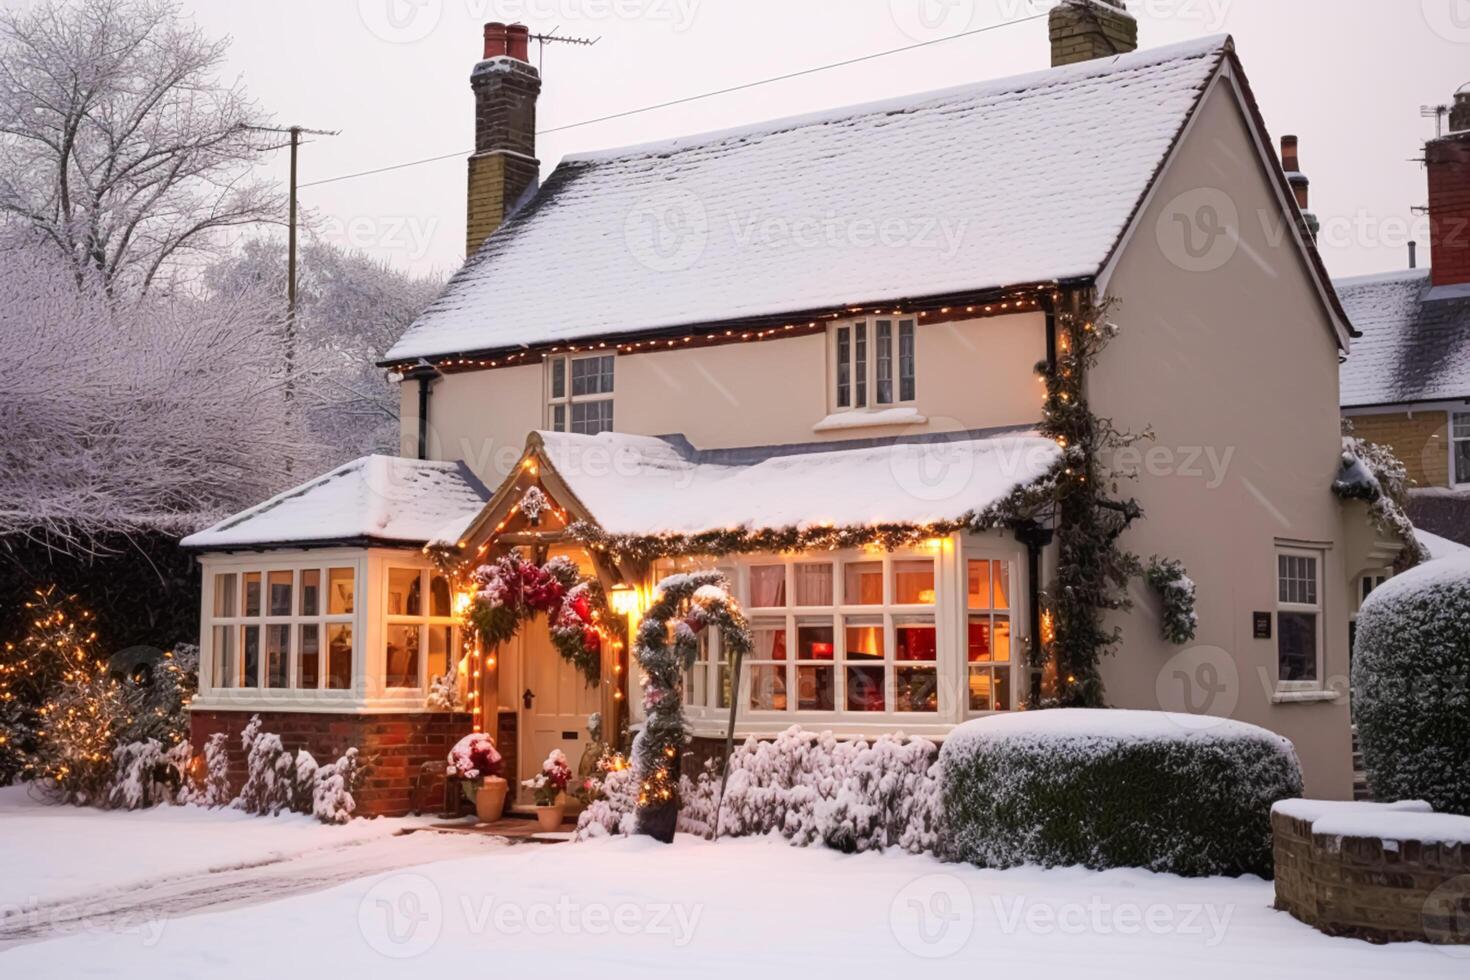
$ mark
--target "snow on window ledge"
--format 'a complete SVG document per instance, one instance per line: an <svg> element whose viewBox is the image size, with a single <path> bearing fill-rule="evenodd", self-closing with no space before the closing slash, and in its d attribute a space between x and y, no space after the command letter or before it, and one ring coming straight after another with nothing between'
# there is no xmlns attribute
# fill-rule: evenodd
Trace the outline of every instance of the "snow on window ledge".
<svg viewBox="0 0 1470 980"><path fill-rule="evenodd" d="M1280 690L1272 695L1272 704L1324 703L1337 701L1343 696L1340 692L1329 690Z"/></svg>
<svg viewBox="0 0 1470 980"><path fill-rule="evenodd" d="M878 410L861 410L840 412L828 416L813 426L813 431L818 433L853 429L921 424L927 423L928 419L911 406Z"/></svg>

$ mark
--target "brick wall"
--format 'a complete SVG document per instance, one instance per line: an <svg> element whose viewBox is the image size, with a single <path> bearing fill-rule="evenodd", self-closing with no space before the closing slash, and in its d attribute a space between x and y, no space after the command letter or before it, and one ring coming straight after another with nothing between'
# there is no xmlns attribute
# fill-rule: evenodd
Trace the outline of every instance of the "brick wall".
<svg viewBox="0 0 1470 980"><path fill-rule="evenodd" d="M542 85L537 70L528 64L503 58L481 64L471 77L475 100L476 153L469 160L468 180L466 253L471 256L503 222L510 210L539 176L539 164L536 158L536 105Z"/></svg>
<svg viewBox="0 0 1470 980"><path fill-rule="evenodd" d="M1422 487L1445 487L1450 486L1448 414L1443 411L1389 414L1350 415L1355 435L1374 443L1389 446L1404 464L1414 485Z"/></svg>
<svg viewBox="0 0 1470 980"><path fill-rule="evenodd" d="M336 759L353 746L373 765L356 797L360 816L402 816L415 809L428 813L440 812L444 795L444 764L453 745L472 729L469 715L456 713L372 714L362 715L291 712L203 711L191 713L191 742L198 749L216 731L227 734L232 788L237 791L245 779L246 763L239 736L253 715L260 715L263 731L279 735L287 751L307 750L322 764ZM502 747L512 776L515 771L515 714L502 715L497 745ZM424 763L432 763L425 772Z"/></svg>
<svg viewBox="0 0 1470 980"><path fill-rule="evenodd" d="M1428 175L1432 244L1432 278L1436 286L1470 283L1470 134L1460 134L1431 142L1426 149Z"/></svg>
<svg viewBox="0 0 1470 980"><path fill-rule="evenodd" d="M1119 0L1083 0L1076 3L1057 5L1051 12L1049 22L1053 66L1057 67L1135 51L1138 46L1138 24L1132 16L1123 11L1111 12L1102 4L1121 5Z"/></svg>

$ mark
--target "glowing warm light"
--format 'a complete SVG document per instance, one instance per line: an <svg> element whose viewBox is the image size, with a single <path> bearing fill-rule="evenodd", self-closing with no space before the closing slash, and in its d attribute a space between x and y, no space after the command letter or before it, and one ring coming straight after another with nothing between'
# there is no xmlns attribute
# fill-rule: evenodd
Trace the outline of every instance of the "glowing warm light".
<svg viewBox="0 0 1470 980"><path fill-rule="evenodd" d="M456 616L463 617L473 603L474 594L469 592L460 592L455 594L453 610Z"/></svg>
<svg viewBox="0 0 1470 980"><path fill-rule="evenodd" d="M619 615L626 617L631 617L639 611L637 590L626 584L618 584L609 590L608 600L610 608Z"/></svg>

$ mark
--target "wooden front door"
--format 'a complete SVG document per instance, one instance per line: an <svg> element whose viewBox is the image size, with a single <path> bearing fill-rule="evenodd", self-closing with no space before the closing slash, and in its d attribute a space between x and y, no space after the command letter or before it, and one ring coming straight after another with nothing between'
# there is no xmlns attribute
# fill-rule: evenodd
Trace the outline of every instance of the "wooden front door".
<svg viewBox="0 0 1470 980"><path fill-rule="evenodd" d="M601 710L601 689L589 687L580 671L562 659L552 644L543 618L526 623L522 631L522 690L520 694L520 779L532 778L553 749L560 748L565 754L574 774L590 741L587 726L589 716ZM522 790L516 799L524 806L535 802L530 790Z"/></svg>

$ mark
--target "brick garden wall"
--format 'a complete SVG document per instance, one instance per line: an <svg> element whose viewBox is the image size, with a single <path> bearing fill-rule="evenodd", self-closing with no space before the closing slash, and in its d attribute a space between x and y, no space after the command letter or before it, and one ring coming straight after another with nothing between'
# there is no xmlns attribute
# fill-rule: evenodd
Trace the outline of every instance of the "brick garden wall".
<svg viewBox="0 0 1470 980"><path fill-rule="evenodd" d="M1376 838L1341 838L1312 834L1312 823L1273 812L1276 907L1328 935L1351 937L1376 942L1425 941L1440 944L1470 944L1470 878L1470 845L1437 845L1407 841L1387 846Z"/></svg>
<svg viewBox="0 0 1470 980"><path fill-rule="evenodd" d="M366 781L355 795L360 816L403 816L415 809L425 813L439 813L444 803L444 764L453 745L472 729L468 714L436 712L381 714L338 714L294 712L202 711L190 714L191 742L198 751L212 733L223 732L227 735L232 790L238 791L246 776L246 759L238 736L254 715L260 715L263 731L279 735L287 751L307 750L321 763L331 762L354 746L371 765ZM497 741L507 761L507 772L515 773L515 714L502 714ZM424 763L434 763L424 772Z"/></svg>

